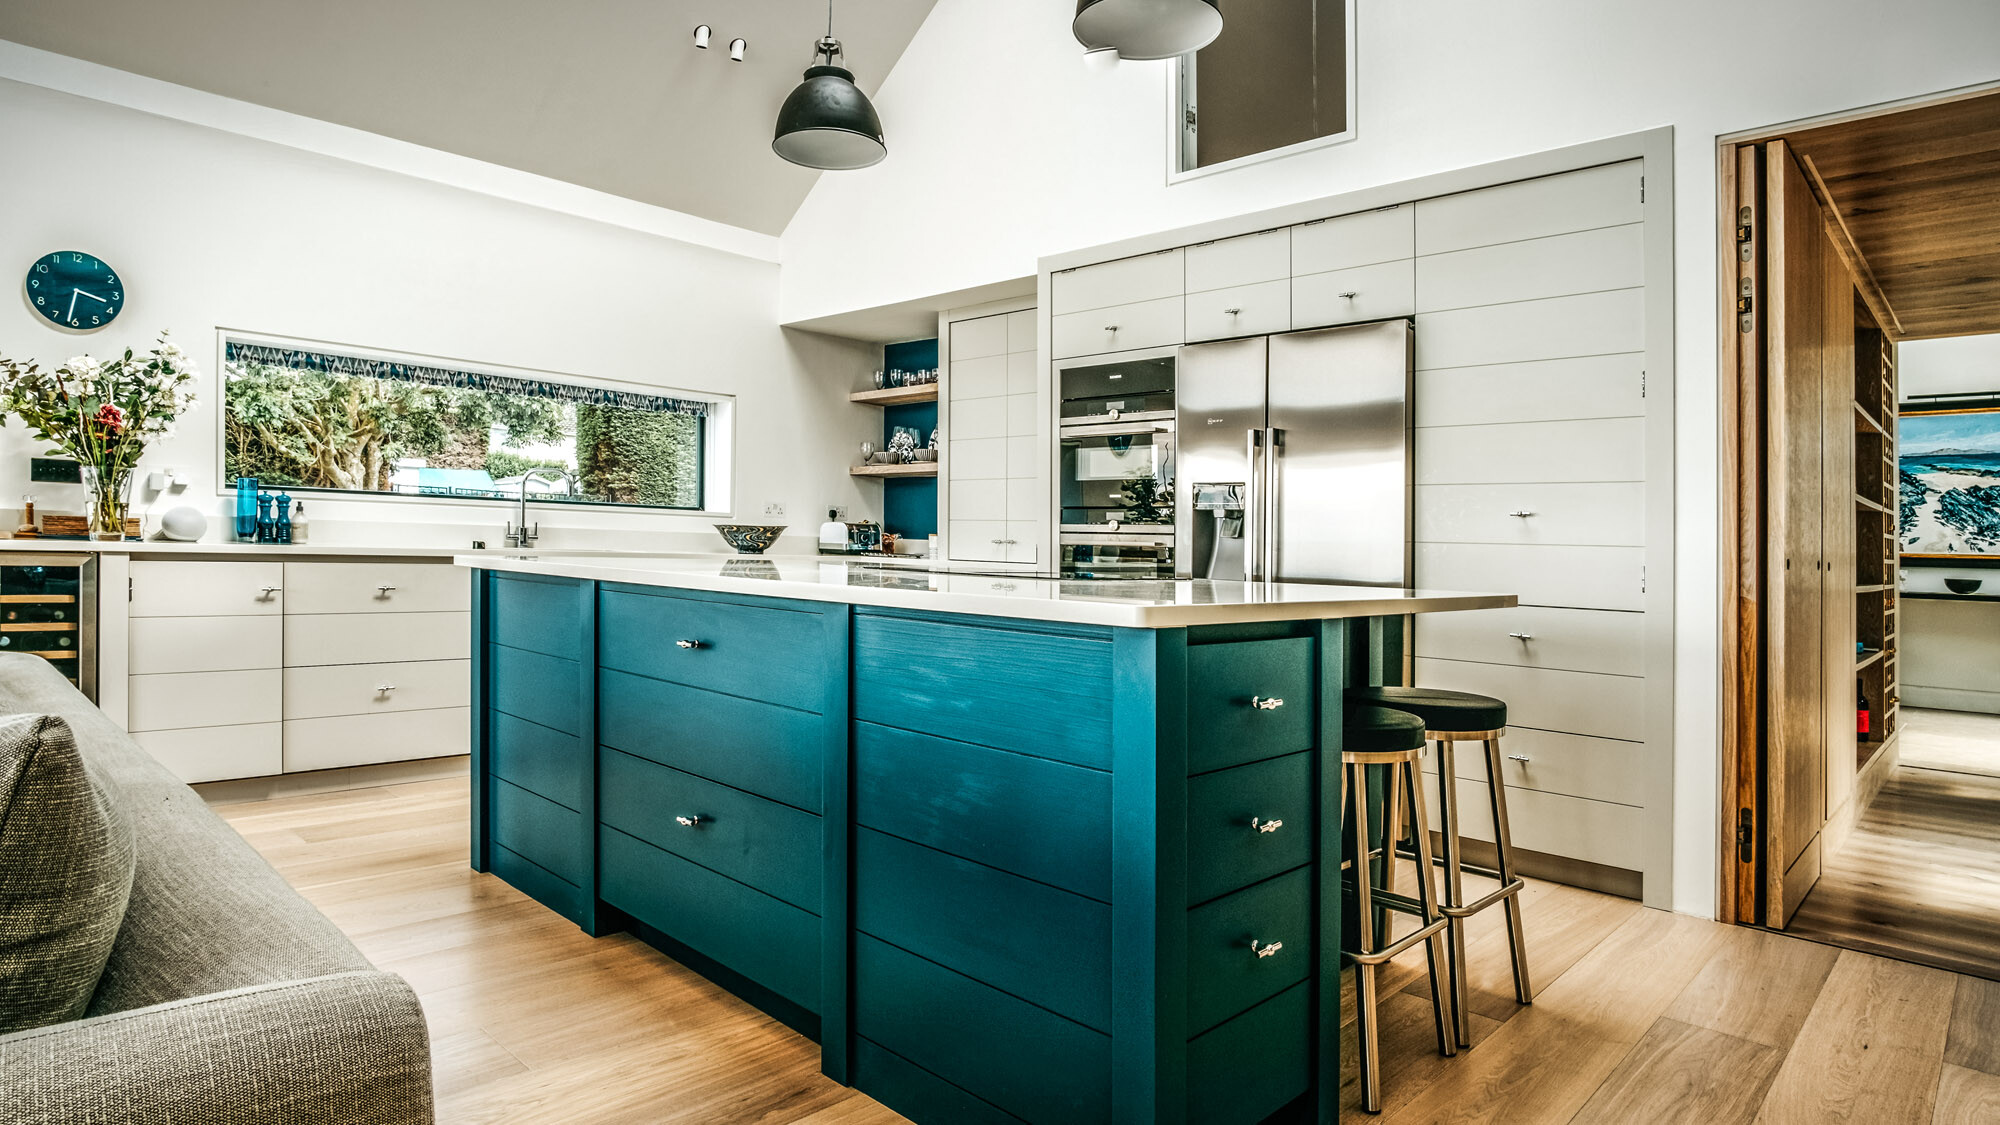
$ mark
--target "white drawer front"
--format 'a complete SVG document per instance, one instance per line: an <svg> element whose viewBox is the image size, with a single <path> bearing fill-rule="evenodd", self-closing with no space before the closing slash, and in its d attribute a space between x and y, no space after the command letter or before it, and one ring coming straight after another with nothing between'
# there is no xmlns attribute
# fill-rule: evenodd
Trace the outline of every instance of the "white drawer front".
<svg viewBox="0 0 2000 1125"><path fill-rule="evenodd" d="M969 520L951 519L950 524L950 558L955 561L990 562L1005 562L1008 556L1007 547L1004 541L1008 536L1006 522L996 520Z"/></svg>
<svg viewBox="0 0 2000 1125"><path fill-rule="evenodd" d="M949 408L950 438L955 441L986 439L1004 437L1006 428L1005 396L977 398L963 397L953 394Z"/></svg>
<svg viewBox="0 0 2000 1125"><path fill-rule="evenodd" d="M1418 368L1429 369L1638 352L1644 350L1644 289L1623 290L1435 312L1417 318L1415 361Z"/></svg>
<svg viewBox="0 0 2000 1125"><path fill-rule="evenodd" d="M1017 564L1034 564L1041 562L1039 540L1042 524L1032 521L1009 521L1006 525L1005 561Z"/></svg>
<svg viewBox="0 0 2000 1125"><path fill-rule="evenodd" d="M1644 415L1644 353L1623 354L1432 370L1419 369L1415 375L1415 422L1420 427L1573 419L1593 419Z"/></svg>
<svg viewBox="0 0 2000 1125"><path fill-rule="evenodd" d="M1640 181L1644 164L1637 160L1507 184L1421 201L1415 204L1416 249L1419 254L1430 254L1643 221Z"/></svg>
<svg viewBox="0 0 2000 1125"><path fill-rule="evenodd" d="M290 720L283 723L283 768L286 773L469 754L469 707Z"/></svg>
<svg viewBox="0 0 2000 1125"><path fill-rule="evenodd" d="M1056 316L1052 323L1052 355L1059 359L1077 356L1171 345L1183 342L1184 324L1184 297L1173 297Z"/></svg>
<svg viewBox="0 0 2000 1125"><path fill-rule="evenodd" d="M1645 420L1641 418L1608 419L1417 428L1414 435L1415 480L1419 484L1558 483L1636 482L1645 480Z"/></svg>
<svg viewBox="0 0 2000 1125"><path fill-rule="evenodd" d="M470 609L470 578L464 568L438 563L314 562L285 563L287 614L422 612L456 612Z"/></svg>
<svg viewBox="0 0 2000 1125"><path fill-rule="evenodd" d="M184 782L193 783L276 775L283 772L282 727L278 722L143 732L133 734L134 741Z"/></svg>
<svg viewBox="0 0 2000 1125"><path fill-rule="evenodd" d="M1401 206L1343 216L1292 227L1291 264L1294 276L1328 272L1411 257L1414 252L1413 205Z"/></svg>
<svg viewBox="0 0 2000 1125"><path fill-rule="evenodd" d="M1511 842L1517 848L1635 871L1645 866L1644 844L1650 832L1644 810L1625 805L1509 786L1506 793ZM1490 842L1494 835L1484 782L1462 779L1458 782L1460 834L1463 838ZM1435 788L1427 786L1425 795L1434 830L1438 822Z"/></svg>
<svg viewBox="0 0 2000 1125"><path fill-rule="evenodd" d="M284 563L278 562L155 560L139 559L130 563L131 595L129 614L133 617L201 617L235 615L274 615L283 611Z"/></svg>
<svg viewBox="0 0 2000 1125"><path fill-rule="evenodd" d="M1087 310L1154 300L1182 294L1185 290L1184 251L1175 249L1059 272L1051 277L1051 312L1057 316Z"/></svg>
<svg viewBox="0 0 2000 1125"><path fill-rule="evenodd" d="M1414 270L1412 261L1406 259L1298 277L1292 282L1291 328L1298 329L1411 315L1414 307Z"/></svg>
<svg viewBox="0 0 2000 1125"><path fill-rule="evenodd" d="M467 659L470 652L470 614L463 612L432 613L286 615L283 642L284 666L288 668L331 665Z"/></svg>
<svg viewBox="0 0 2000 1125"><path fill-rule="evenodd" d="M129 706L127 729L133 732L179 729L206 726L278 722L282 717L282 683L280 669L136 675L128 678Z"/></svg>
<svg viewBox="0 0 2000 1125"><path fill-rule="evenodd" d="M1186 299L1186 339L1190 342L1283 332L1291 325L1291 280L1279 280L1190 294Z"/></svg>
<svg viewBox="0 0 2000 1125"><path fill-rule="evenodd" d="M283 718L288 720L469 706L469 660L435 661L317 667L285 670L283 674Z"/></svg>
<svg viewBox="0 0 2000 1125"><path fill-rule="evenodd" d="M1645 486L1641 483L1528 484L1454 485L1420 485L1413 491L1417 540L1435 542L1636 546L1644 544Z"/></svg>
<svg viewBox="0 0 2000 1125"><path fill-rule="evenodd" d="M953 480L949 486L950 514L957 519L978 521L1001 520L1006 517L1009 480L999 478L987 479Z"/></svg>
<svg viewBox="0 0 2000 1125"><path fill-rule="evenodd" d="M1414 656L1628 676L1644 675L1644 614L1534 606L1520 606L1514 608L1418 615L1411 650Z"/></svg>
<svg viewBox="0 0 2000 1125"><path fill-rule="evenodd" d="M1418 313L1634 287L1644 285L1643 224L1633 224L1469 249L1419 258L1415 270Z"/></svg>
<svg viewBox="0 0 2000 1125"><path fill-rule="evenodd" d="M1643 807L1646 776L1646 744L1513 727L1500 741L1503 778L1510 790L1517 788ZM1458 779L1483 782L1487 775L1482 747L1477 743L1460 742L1454 763ZM1424 759L1424 769L1435 778L1438 761L1434 753Z"/></svg>
<svg viewBox="0 0 2000 1125"><path fill-rule="evenodd" d="M1644 736L1644 678L1466 662L1423 657L1413 659L1414 680L1419 686L1473 692L1506 701L1510 729L1516 726L1606 738L1640 741Z"/></svg>
<svg viewBox="0 0 2000 1125"><path fill-rule="evenodd" d="M1291 238L1289 229L1280 229L1205 243L1187 248L1185 261L1186 289L1189 294L1210 290L1236 287L1288 278L1290 274Z"/></svg>
<svg viewBox="0 0 2000 1125"><path fill-rule="evenodd" d="M1513 592L1523 604L1576 608L1639 611L1645 608L1641 586L1645 549L1634 547L1522 546L1518 545L1421 543L1414 546L1416 585L1432 589Z"/></svg>
<svg viewBox="0 0 2000 1125"><path fill-rule="evenodd" d="M1038 313L1034 308L1005 314L1007 329L1006 352L1011 353L1035 353L1038 343Z"/></svg>
<svg viewBox="0 0 2000 1125"><path fill-rule="evenodd" d="M129 671L133 676L166 673L226 671L280 667L285 624L279 615L228 617L158 617L133 619L129 624Z"/></svg>
<svg viewBox="0 0 2000 1125"><path fill-rule="evenodd" d="M983 357L1004 355L1008 350L1008 317L1004 314L951 322L950 360L956 365L960 361Z"/></svg>

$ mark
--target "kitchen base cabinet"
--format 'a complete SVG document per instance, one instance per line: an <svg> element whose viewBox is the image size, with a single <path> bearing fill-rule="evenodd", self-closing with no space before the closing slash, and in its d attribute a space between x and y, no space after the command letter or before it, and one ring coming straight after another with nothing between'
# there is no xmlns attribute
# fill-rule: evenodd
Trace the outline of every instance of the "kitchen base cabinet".
<svg viewBox="0 0 2000 1125"><path fill-rule="evenodd" d="M1365 628L1337 620L1140 629L1050 623L480 572L474 602L474 861L593 932L626 928L821 1042L823 1069L919 1122L1256 1122L1285 1108L1332 1123L1339 1107L1340 836L1337 816L1341 691L1371 663Z"/></svg>

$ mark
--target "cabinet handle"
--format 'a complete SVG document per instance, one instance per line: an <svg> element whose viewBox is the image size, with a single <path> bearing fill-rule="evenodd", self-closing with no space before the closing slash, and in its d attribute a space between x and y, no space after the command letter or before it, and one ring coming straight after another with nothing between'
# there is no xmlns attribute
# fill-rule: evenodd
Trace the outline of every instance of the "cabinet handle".
<svg viewBox="0 0 2000 1125"><path fill-rule="evenodd" d="M1524 764L1528 764L1531 760L1528 756L1522 755L1507 755L1509 760Z"/></svg>
<svg viewBox="0 0 2000 1125"><path fill-rule="evenodd" d="M380 596L385 597L398 588L392 585L383 585L377 587Z"/></svg>
<svg viewBox="0 0 2000 1125"><path fill-rule="evenodd" d="M704 643L702 641L690 639L682 639L675 642L677 647L688 650L698 649L704 647Z"/></svg>
<svg viewBox="0 0 2000 1125"><path fill-rule="evenodd" d="M392 684L378 685L376 690L377 694L387 694L397 690L397 686Z"/></svg>
<svg viewBox="0 0 2000 1125"><path fill-rule="evenodd" d="M1227 308L1223 310L1225 314L1233 317L1241 314L1242 310L1239 306L1236 308Z"/></svg>
<svg viewBox="0 0 2000 1125"><path fill-rule="evenodd" d="M266 599L271 595L275 593L280 592L282 588L277 586L266 586L261 588L260 597Z"/></svg>
<svg viewBox="0 0 2000 1125"><path fill-rule="evenodd" d="M1264 821L1254 816L1250 822L1251 827L1260 833L1268 834L1276 831L1284 825L1282 819L1276 819Z"/></svg>
<svg viewBox="0 0 2000 1125"><path fill-rule="evenodd" d="M1355 291L1348 291L1338 294L1339 297L1351 300L1357 297L1358 293Z"/></svg>
<svg viewBox="0 0 2000 1125"><path fill-rule="evenodd" d="M1523 641L1533 640L1533 634L1522 632L1511 632L1506 634L1511 638Z"/></svg>
<svg viewBox="0 0 2000 1125"><path fill-rule="evenodd" d="M1275 710L1282 707L1285 701L1279 697L1270 697L1252 696L1251 705L1256 709L1268 711Z"/></svg>
<svg viewBox="0 0 2000 1125"><path fill-rule="evenodd" d="M998 591L1005 592L1011 592L1017 588L1015 584L1011 583L1000 582L993 584L992 588Z"/></svg>
<svg viewBox="0 0 2000 1125"><path fill-rule="evenodd" d="M1517 518L1527 518L1536 514L1531 510L1515 510L1508 513L1509 516Z"/></svg>
<svg viewBox="0 0 2000 1125"><path fill-rule="evenodd" d="M692 816L684 815L678 815L674 818L678 824L682 826L691 828L696 827L709 818L697 814Z"/></svg>
<svg viewBox="0 0 2000 1125"><path fill-rule="evenodd" d="M1273 942L1261 946L1256 939L1252 938L1250 942L1250 949L1257 958L1267 958L1276 954L1282 950L1283 942Z"/></svg>
<svg viewBox="0 0 2000 1125"><path fill-rule="evenodd" d="M1114 324L1104 326L1104 331L1111 333L1114 333L1119 330L1119 325Z"/></svg>

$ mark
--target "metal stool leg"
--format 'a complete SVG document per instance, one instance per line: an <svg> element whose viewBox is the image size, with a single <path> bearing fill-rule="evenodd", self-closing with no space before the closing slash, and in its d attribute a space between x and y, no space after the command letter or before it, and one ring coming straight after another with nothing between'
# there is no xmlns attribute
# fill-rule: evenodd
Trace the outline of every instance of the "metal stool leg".
<svg viewBox="0 0 2000 1125"><path fill-rule="evenodd" d="M1445 874L1442 898L1448 908L1463 908L1464 902L1462 845L1459 830L1459 801L1456 787L1455 744L1452 740L1441 739L1434 742L1438 758L1441 853ZM1447 910L1449 917L1447 929L1449 984L1457 1047L1471 1048L1464 918Z"/></svg>
<svg viewBox="0 0 2000 1125"><path fill-rule="evenodd" d="M1400 766L1389 766L1386 771L1385 818L1382 827L1382 864L1380 882L1377 889L1391 894L1395 893L1397 884L1396 864L1398 839L1404 819L1403 803L1405 786L1401 783ZM1391 937L1391 909L1378 905L1375 918L1376 928L1375 944L1378 949L1387 944Z"/></svg>
<svg viewBox="0 0 2000 1125"><path fill-rule="evenodd" d="M1422 795L1420 764L1413 760L1402 767L1412 821L1416 855L1416 891L1424 923L1428 925L1443 918L1437 898L1429 839L1428 815ZM1456 1055L1455 997L1451 996L1449 961L1444 930L1438 930L1427 939L1427 965L1432 993L1438 1048L1442 1055L1449 1057Z"/></svg>
<svg viewBox="0 0 2000 1125"><path fill-rule="evenodd" d="M1498 739L1488 738L1484 742L1489 782L1489 796L1495 832L1496 869L1503 888L1511 886L1518 881L1513 869L1511 850L1511 837L1507 813ZM1509 930L1509 947L1518 1002L1531 1004L1533 996L1525 950L1522 908L1518 891L1504 896L1503 905Z"/></svg>
<svg viewBox="0 0 2000 1125"><path fill-rule="evenodd" d="M1364 1110L1371 1113L1380 1113L1381 1085L1379 1050L1379 1027L1376 1016L1376 964L1358 959L1355 963L1357 1002L1357 1027L1360 1051L1359 1070ZM1371 953L1374 949L1370 851L1371 845L1368 811L1368 791L1365 767L1342 765L1344 770L1353 769L1350 806L1355 843L1356 861L1354 867L1358 924L1355 928L1362 953Z"/></svg>

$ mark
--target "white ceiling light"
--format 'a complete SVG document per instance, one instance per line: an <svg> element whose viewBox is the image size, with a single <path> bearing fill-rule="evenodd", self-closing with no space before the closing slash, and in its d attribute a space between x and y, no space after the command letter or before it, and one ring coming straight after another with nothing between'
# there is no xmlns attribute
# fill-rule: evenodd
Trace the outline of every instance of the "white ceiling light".
<svg viewBox="0 0 2000 1125"><path fill-rule="evenodd" d="M745 61L747 46L746 40L742 38L736 38L730 42L729 56L732 61L739 62Z"/></svg>
<svg viewBox="0 0 2000 1125"><path fill-rule="evenodd" d="M694 44L697 49L708 50L711 31L709 25L701 24L694 31Z"/></svg>
<svg viewBox="0 0 2000 1125"><path fill-rule="evenodd" d="M1120 58L1135 60L1165 59L1192 52L1211 43L1222 31L1223 19L1218 0L1079 0L1073 23L1074 36L1088 51L1115 50Z"/></svg>

